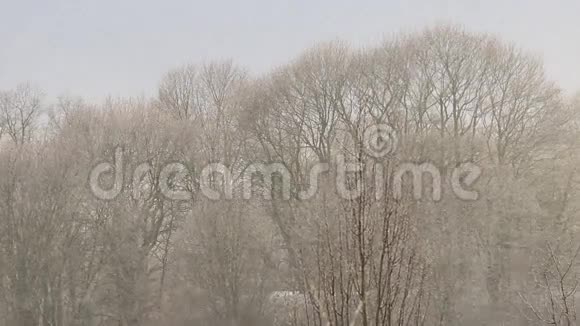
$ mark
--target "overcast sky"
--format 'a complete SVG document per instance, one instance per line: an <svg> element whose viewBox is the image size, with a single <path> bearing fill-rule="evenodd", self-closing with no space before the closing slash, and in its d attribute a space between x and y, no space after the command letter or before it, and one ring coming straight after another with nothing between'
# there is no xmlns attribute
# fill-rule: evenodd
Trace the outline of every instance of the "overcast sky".
<svg viewBox="0 0 580 326"><path fill-rule="evenodd" d="M42 88L52 98L65 93L97 100L109 95L153 95L162 73L181 64L230 58L253 73L258 74L285 63L316 42L341 39L358 46L378 44L384 37L396 32L418 30L427 25L444 22L462 24L470 30L492 32L544 57L548 75L569 92L580 90L580 0L350 0L288 0L192 1L178 0L160 1L138 0L59 0L0 0L0 88L9 88L23 81L29 81Z"/></svg>

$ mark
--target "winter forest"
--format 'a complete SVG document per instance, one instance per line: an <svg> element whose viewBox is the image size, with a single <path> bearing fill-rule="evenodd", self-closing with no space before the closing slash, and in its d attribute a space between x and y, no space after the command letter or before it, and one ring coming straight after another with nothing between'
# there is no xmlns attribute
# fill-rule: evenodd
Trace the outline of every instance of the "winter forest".
<svg viewBox="0 0 580 326"><path fill-rule="evenodd" d="M0 91L0 326L326 326L579 325L577 313L580 306L580 96L568 95L546 75L541 57L496 35L479 33L457 25L435 25L426 29L392 35L380 43L360 49L339 41L321 43L266 74L253 75L233 61L196 62L169 70L160 78L154 97L110 97L99 103L70 95L48 100L41 87L27 82Z"/></svg>

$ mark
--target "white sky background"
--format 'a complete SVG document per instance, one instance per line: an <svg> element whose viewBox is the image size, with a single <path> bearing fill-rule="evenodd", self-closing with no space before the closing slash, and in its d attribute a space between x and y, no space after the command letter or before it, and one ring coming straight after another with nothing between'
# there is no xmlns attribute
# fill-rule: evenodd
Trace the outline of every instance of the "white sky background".
<svg viewBox="0 0 580 326"><path fill-rule="evenodd" d="M77 95L92 100L100 100L107 96L153 96L161 76L169 69L184 64L231 58L254 74L260 74L287 62L318 42L340 39L350 42L354 46L370 46L378 44L385 36L402 31L413 31L437 23L461 24L474 31L490 32L543 57L548 75L569 93L580 91L580 0L360 0L343 1L337 0L238 0L195 1L175 0L161 1L139 0L0 0L0 89L13 88L18 82L29 81L43 89L51 99L62 94Z"/></svg>

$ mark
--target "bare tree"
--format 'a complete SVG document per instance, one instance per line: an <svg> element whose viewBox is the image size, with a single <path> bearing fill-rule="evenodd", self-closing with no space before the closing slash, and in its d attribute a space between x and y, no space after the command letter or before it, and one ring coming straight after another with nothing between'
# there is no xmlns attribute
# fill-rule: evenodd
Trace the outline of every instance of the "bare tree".
<svg viewBox="0 0 580 326"><path fill-rule="evenodd" d="M2 122L3 128L15 144L22 144L31 140L37 121L38 116L41 110L42 93L37 89L28 84L20 84L13 90L0 93L0 111L2 115Z"/></svg>
<svg viewBox="0 0 580 326"><path fill-rule="evenodd" d="M550 325L574 326L578 324L577 309L576 303L579 281L578 276L575 270L578 264L577 259L580 253L580 248L573 251L571 257L566 258L556 252L549 243L547 246L548 258L547 268L542 274L540 282L538 285L544 292L544 296L541 301L543 306L541 308L532 304L526 296L519 294L526 305L530 315L534 317L543 324Z"/></svg>

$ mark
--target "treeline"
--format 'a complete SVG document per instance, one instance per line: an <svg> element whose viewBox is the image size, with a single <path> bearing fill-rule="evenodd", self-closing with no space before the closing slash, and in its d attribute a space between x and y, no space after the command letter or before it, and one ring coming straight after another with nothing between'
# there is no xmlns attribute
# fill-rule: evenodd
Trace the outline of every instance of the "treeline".
<svg viewBox="0 0 580 326"><path fill-rule="evenodd" d="M357 50L339 42L320 44L286 65L258 78L230 62L183 66L167 73L161 80L156 98L109 99L98 105L66 96L51 104L43 100L42 92L27 84L0 92L0 326L285 325L575 325L578 245L580 100L564 96L558 86L547 78L540 59L493 36L468 32L457 26L437 26L418 33L401 34L372 49ZM393 192L393 178L406 163L435 165L445 181L466 161L482 170L477 180L460 180L479 195L475 201L458 198L447 182L442 182L440 201L431 194L438 182L426 180L421 198L416 198L412 178L405 178L403 195ZM241 177L249 165L281 163L289 178L254 178L251 199L222 193L228 184L237 195L248 182ZM104 161L123 167L103 173L102 184L115 188L116 176L123 174L122 191L113 199L98 198L89 184L96 165ZM365 131L375 125L389 125L395 132L388 155L369 155ZM177 201L167 197L162 169L177 161L187 167L183 175L170 178L170 186L189 195ZM336 189L341 162L364 166L364 170L351 171L343 181L349 196ZM209 199L199 190L204 184L223 194L220 200ZM218 163L232 173L202 174L205 167ZM317 192L305 200L301 194L316 181ZM289 198L280 195L282 182L289 181ZM328 171L313 174L322 162ZM135 174L144 162L148 168Z"/></svg>

